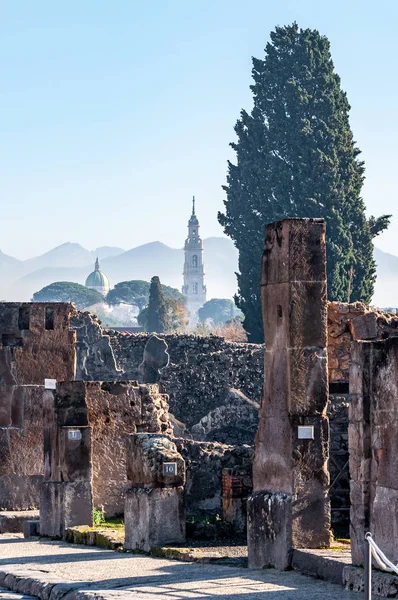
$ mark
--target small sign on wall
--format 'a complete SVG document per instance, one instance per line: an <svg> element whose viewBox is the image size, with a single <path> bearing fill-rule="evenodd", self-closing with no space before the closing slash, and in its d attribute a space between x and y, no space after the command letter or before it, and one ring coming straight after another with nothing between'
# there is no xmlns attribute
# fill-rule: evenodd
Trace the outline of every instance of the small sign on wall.
<svg viewBox="0 0 398 600"><path fill-rule="evenodd" d="M166 476L176 476L177 474L177 463L173 462L166 462L168 463L163 463L163 475Z"/></svg>
<svg viewBox="0 0 398 600"><path fill-rule="evenodd" d="M313 440L314 438L314 426L298 426L298 439L304 439Z"/></svg>
<svg viewBox="0 0 398 600"><path fill-rule="evenodd" d="M68 440L78 441L82 439L82 435L81 431L77 429L73 429L68 431Z"/></svg>
<svg viewBox="0 0 398 600"><path fill-rule="evenodd" d="M45 379L44 381L44 385L45 389L50 389L55 390L56 388L56 383L57 383L56 379Z"/></svg>

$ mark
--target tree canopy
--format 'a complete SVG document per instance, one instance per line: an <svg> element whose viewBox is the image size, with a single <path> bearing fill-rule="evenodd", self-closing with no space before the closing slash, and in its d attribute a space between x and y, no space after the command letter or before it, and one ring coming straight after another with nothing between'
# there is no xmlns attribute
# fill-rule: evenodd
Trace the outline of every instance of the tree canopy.
<svg viewBox="0 0 398 600"><path fill-rule="evenodd" d="M141 312L149 303L150 283L142 280L132 280L130 281L124 281L116 284L114 288L108 292L106 300L111 305L121 304L122 303L137 306ZM164 298L173 298L177 300L182 304L185 304L186 298L175 288L161 284Z"/></svg>
<svg viewBox="0 0 398 600"><path fill-rule="evenodd" d="M260 265L263 248L265 224L289 217L320 217L325 219L327 228L327 264L328 296L330 300L371 302L376 274L373 256L373 238L389 225L389 215L367 218L361 192L364 179L364 164L359 158L360 152L354 140L349 121L350 106L332 62L329 41L316 30L301 29L295 24L276 28L271 34L271 41L267 44L264 60L253 58L253 91L254 107L250 114L243 109L235 128L238 140L231 144L236 153L236 164L229 162L224 213L219 213L218 218L226 234L232 238L239 252L238 293L234 300L244 313L244 324L251 341L263 341L260 299Z"/></svg>
<svg viewBox="0 0 398 600"><path fill-rule="evenodd" d="M205 303L198 311L199 320L204 323L207 319L211 319L215 325L223 324L232 319L236 316L236 309L233 301L229 299L223 299L213 298Z"/></svg>
<svg viewBox="0 0 398 600"><path fill-rule="evenodd" d="M149 301L146 316L146 331L161 333L167 331L168 325L167 309L165 300L159 277L153 276L151 280L149 295Z"/></svg>
<svg viewBox="0 0 398 600"><path fill-rule="evenodd" d="M104 302L104 298L98 291L87 288L81 284L70 282L54 282L33 294L32 302L73 302L80 311L95 304Z"/></svg>

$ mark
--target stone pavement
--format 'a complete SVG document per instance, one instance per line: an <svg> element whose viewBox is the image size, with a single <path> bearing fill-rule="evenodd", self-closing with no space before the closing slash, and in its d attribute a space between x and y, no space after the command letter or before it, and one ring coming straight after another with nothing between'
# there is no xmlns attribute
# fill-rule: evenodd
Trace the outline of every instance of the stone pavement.
<svg viewBox="0 0 398 600"><path fill-rule="evenodd" d="M20 594L13 592L10 591L5 588L0 588L0 600L35 600L34 597L23 594Z"/></svg>
<svg viewBox="0 0 398 600"><path fill-rule="evenodd" d="M147 600L169 599L174 600L196 599L211 600L259 600L264 598L271 600L358 600L362 597L356 593L344 591L341 586L306 577L294 572L281 572L271 569L256 571L232 567L193 563L185 563L143 555L122 553L84 546L71 545L61 542L26 540L17 534L0 535L0 586L47 600L60 600L68 594L67 600L122 600L126 599ZM19 596L15 600L25 600L26 596ZM3 600L13 600L9 595Z"/></svg>

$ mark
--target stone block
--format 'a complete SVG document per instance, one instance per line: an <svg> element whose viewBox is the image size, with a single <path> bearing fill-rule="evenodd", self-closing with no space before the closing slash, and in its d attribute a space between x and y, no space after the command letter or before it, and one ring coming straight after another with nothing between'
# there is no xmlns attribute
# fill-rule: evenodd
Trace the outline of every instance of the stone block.
<svg viewBox="0 0 398 600"><path fill-rule="evenodd" d="M375 312L369 312L359 316L355 317L349 321L349 328L352 335L353 339L357 341L362 340L373 340L377 339L378 335L377 326L377 316Z"/></svg>
<svg viewBox="0 0 398 600"><path fill-rule="evenodd" d="M293 545L292 534L292 494L259 492L255 492L248 500L247 508L248 522L248 562L249 568L260 568L273 567L283 570L290 568Z"/></svg>
<svg viewBox="0 0 398 600"><path fill-rule="evenodd" d="M261 417L255 443L255 452L253 466L253 490L260 491L266 489L271 492L277 492L282 490L288 493L292 493L293 486L292 469L292 444L291 426L289 420L289 416L286 409L285 415L273 417ZM272 451L268 441L272 439ZM262 409L263 414L267 414L266 410Z"/></svg>
<svg viewBox="0 0 398 600"><path fill-rule="evenodd" d="M148 552L152 548L169 544L180 544L185 542L185 524L186 520L183 493L183 487L175 487L171 488L134 488L127 491L124 517L125 521L125 549L140 550Z"/></svg>
<svg viewBox="0 0 398 600"><path fill-rule="evenodd" d="M160 378L160 373L162 369L166 367L169 363L170 356L167 352L168 346L164 339L159 338L155 335L152 335L147 342L144 349L143 360L138 369L141 383L148 383L152 384L158 382Z"/></svg>
<svg viewBox="0 0 398 600"><path fill-rule="evenodd" d="M80 525L92 526L93 508L91 481L77 481L75 482L44 482L41 487L40 492L40 531L43 536L62 538L67 528Z"/></svg>
<svg viewBox="0 0 398 600"><path fill-rule="evenodd" d="M398 491L381 485L376 485L371 514L371 520L372 532L375 540L389 559L395 564L398 562L398 551L396 542L398 534Z"/></svg>
<svg viewBox="0 0 398 600"><path fill-rule="evenodd" d="M269 283L282 283L288 281L322 281L326 280L325 267L325 222L321 219L284 219L286 220L273 223L266 226L266 235L262 274L262 285ZM274 246L278 251L273 251Z"/></svg>
<svg viewBox="0 0 398 600"><path fill-rule="evenodd" d="M61 427L59 433L59 459L61 480L70 482L81 481L90 481L92 476L91 453L91 427Z"/></svg>
<svg viewBox="0 0 398 600"><path fill-rule="evenodd" d="M62 427L66 426L81 427L88 426L88 411L86 401L86 383L82 381L62 381L56 385L58 386L54 395L54 403L56 424Z"/></svg>
<svg viewBox="0 0 398 600"><path fill-rule="evenodd" d="M82 525L92 526L93 522L93 508L92 488L91 481L78 481L71 483L64 483L64 521L63 534L67 528Z"/></svg>
<svg viewBox="0 0 398 600"><path fill-rule="evenodd" d="M62 538L64 531L64 523L63 500L64 484L60 482L44 482L40 488L40 531L41 535L53 538Z"/></svg>
<svg viewBox="0 0 398 600"><path fill-rule="evenodd" d="M36 520L28 520L24 521L23 526L23 532L24 538L26 538L35 537L40 535L40 520L38 519Z"/></svg>
<svg viewBox="0 0 398 600"><path fill-rule="evenodd" d="M169 437L159 434L146 434L140 433L127 436L127 478L135 487L178 487L185 484L185 462L178 452L176 447ZM175 474L166 470L164 463L176 463L176 470Z"/></svg>
<svg viewBox="0 0 398 600"><path fill-rule="evenodd" d="M317 414L322 415L326 414L326 410L328 399L328 376L326 348L300 347L296 347L289 350L289 355L290 375L292 383L289 398L289 415L303 416Z"/></svg>

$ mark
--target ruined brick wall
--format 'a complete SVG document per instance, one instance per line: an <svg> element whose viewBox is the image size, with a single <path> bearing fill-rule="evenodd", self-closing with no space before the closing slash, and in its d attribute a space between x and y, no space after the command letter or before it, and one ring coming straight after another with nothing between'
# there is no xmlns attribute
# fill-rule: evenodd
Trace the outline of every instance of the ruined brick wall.
<svg viewBox="0 0 398 600"><path fill-rule="evenodd" d="M73 305L66 303L0 303L0 348L10 348L16 380L17 384L26 385L34 384L42 386L45 378L53 378L61 381L74 379L75 373L75 334L70 329L70 318L74 310Z"/></svg>
<svg viewBox="0 0 398 600"><path fill-rule="evenodd" d="M361 340L379 340L398 335L398 319L396 315L381 312L360 302L350 304L338 302L329 302L328 307L328 349L329 383L348 383L351 360L351 342Z"/></svg>
<svg viewBox="0 0 398 600"><path fill-rule="evenodd" d="M249 401L259 402L263 380L263 345L227 342L221 337L168 334L158 336L166 340L171 362L162 371L159 383L162 392L169 395L170 411L189 430L216 409L225 406L229 406L230 388L235 389L246 395ZM108 329L102 329L100 323L92 314L76 312L72 319L72 324L77 336L77 379L90 380L133 380L139 378L138 368L143 358L144 348L151 334L125 334ZM237 443L244 443L247 430L242 424L242 439L237 435Z"/></svg>
<svg viewBox="0 0 398 600"><path fill-rule="evenodd" d="M125 492L128 487L126 468L126 435L139 432L172 434L172 429L169 420L167 396L160 394L157 385L139 385L136 381L122 382L75 382L61 382L57 387L55 399L60 422L65 424L87 426L91 428L91 443L93 499L94 506L98 508L103 507L107 516L123 513Z"/></svg>
<svg viewBox="0 0 398 600"><path fill-rule="evenodd" d="M108 516L124 513L124 495L128 487L126 471L126 435L139 432L172 434L172 430L169 422L167 397L159 393L158 387L154 385L139 385L135 382L102 383L98 382L86 383L86 399L88 410L88 422L92 429L93 491L94 506L103 507Z"/></svg>

